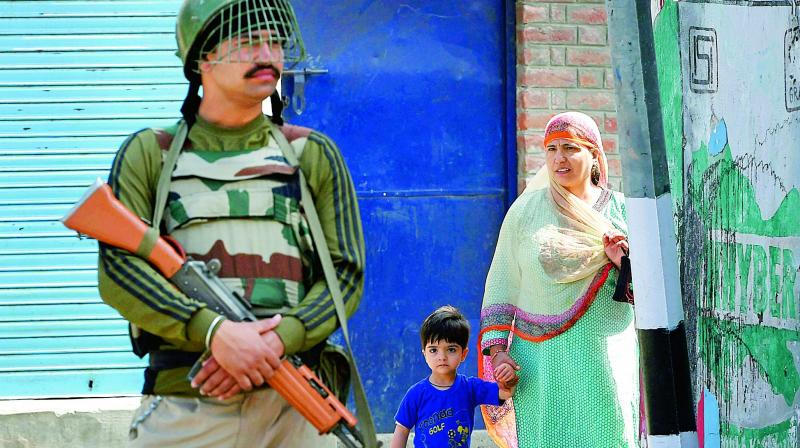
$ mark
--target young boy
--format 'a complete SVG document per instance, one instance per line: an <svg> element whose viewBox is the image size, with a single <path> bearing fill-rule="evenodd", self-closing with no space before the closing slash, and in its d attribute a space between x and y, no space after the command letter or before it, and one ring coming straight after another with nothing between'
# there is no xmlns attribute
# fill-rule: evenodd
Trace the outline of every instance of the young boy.
<svg viewBox="0 0 800 448"><path fill-rule="evenodd" d="M419 448L438 448L469 447L475 406L483 404L498 405L513 395L514 385L509 389L500 389L498 384L457 374L457 368L467 357L470 326L464 316L453 306L443 306L435 311L424 320L420 332L424 357L431 370L431 375L409 388L395 416L396 426L390 448L405 448L411 427L415 429L414 447ZM502 364L494 373L499 383L516 384L516 373L509 364Z"/></svg>

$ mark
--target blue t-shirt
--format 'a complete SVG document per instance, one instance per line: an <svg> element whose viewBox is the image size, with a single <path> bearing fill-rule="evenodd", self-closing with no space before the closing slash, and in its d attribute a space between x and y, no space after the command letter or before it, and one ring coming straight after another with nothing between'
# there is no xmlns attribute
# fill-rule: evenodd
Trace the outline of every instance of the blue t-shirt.
<svg viewBox="0 0 800 448"><path fill-rule="evenodd" d="M458 374L453 384L448 390L440 390L433 386L427 378L412 386L405 395L395 416L396 422L409 429L414 428L414 447L419 448L445 448L468 447L474 423L474 408L480 404L499 405L499 389L497 384Z"/></svg>

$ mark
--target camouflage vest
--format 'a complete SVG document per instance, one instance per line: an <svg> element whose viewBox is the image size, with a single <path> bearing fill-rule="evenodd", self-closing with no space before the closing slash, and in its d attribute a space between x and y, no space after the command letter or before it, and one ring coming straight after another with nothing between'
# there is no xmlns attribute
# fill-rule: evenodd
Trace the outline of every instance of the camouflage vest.
<svg viewBox="0 0 800 448"><path fill-rule="evenodd" d="M284 157L277 143L271 136L268 146L253 150L231 151L212 151L187 148L180 153L173 173L162 224L164 229L184 247L189 257L205 261L217 258L223 265L218 277L233 291L253 304L254 315L264 316L288 311L302 300L306 292L304 285L309 275L313 258L313 244L306 219L300 211L301 196L297 166L292 166Z"/></svg>

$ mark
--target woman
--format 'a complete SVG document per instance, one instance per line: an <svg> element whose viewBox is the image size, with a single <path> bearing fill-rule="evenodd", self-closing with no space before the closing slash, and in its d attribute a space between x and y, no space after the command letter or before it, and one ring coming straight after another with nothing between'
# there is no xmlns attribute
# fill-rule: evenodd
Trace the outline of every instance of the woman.
<svg viewBox="0 0 800 448"><path fill-rule="evenodd" d="M623 195L607 189L607 164L598 128L590 117L574 111L554 116L547 125L544 140L546 164L523 194L512 205L502 225L494 258L487 278L481 316L480 348L482 353L479 370L482 377L492 379L492 368L507 363L519 368L519 383L513 398L500 407L484 407L484 415L488 430L498 444L508 447L531 448L595 447L610 448L635 446L638 426L638 355L634 330L632 306L625 301L631 296L625 281L615 295L620 269L628 262L622 258L628 253Z"/></svg>

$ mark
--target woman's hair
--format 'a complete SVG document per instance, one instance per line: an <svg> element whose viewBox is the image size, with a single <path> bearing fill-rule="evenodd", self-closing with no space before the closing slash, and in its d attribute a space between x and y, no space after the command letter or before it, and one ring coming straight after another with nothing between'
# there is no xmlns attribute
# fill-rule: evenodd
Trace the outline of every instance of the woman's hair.
<svg viewBox="0 0 800 448"><path fill-rule="evenodd" d="M467 348L469 339L470 327L469 323L461 312L453 306L447 305L439 308L429 315L423 322L420 331L421 342L423 350L428 343L435 343L442 340L457 344L463 348Z"/></svg>

